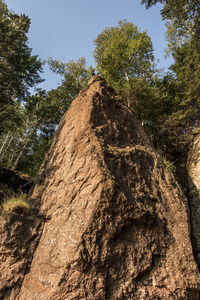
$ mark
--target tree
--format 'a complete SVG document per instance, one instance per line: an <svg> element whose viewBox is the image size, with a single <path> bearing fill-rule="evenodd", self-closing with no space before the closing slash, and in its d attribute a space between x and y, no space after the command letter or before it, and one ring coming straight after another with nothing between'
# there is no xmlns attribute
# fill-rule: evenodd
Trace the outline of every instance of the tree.
<svg viewBox="0 0 200 300"><path fill-rule="evenodd" d="M154 59L152 43L150 38L146 32L140 32L134 24L126 21L119 21L118 26L106 28L98 35L94 42L96 47L94 53L94 57L97 64L97 69L99 72L115 90L120 94L127 82L133 78L142 79L149 79L152 75L152 63Z"/></svg>
<svg viewBox="0 0 200 300"><path fill-rule="evenodd" d="M152 6L159 2L160 3L162 3L166 0L141 0L141 4L145 4L145 5L147 9Z"/></svg>
<svg viewBox="0 0 200 300"><path fill-rule="evenodd" d="M177 26L178 27L183 30L180 35L184 35L186 32L193 33L199 33L200 20L199 19L200 8L200 4L198 0L142 0L142 4L144 4L145 2L147 9L158 2L165 4L161 10L161 13L164 20L174 20Z"/></svg>
<svg viewBox="0 0 200 300"><path fill-rule="evenodd" d="M162 18L166 21L167 29L166 35L168 43L168 50L172 55L174 59L174 63L170 68L174 73L178 83L182 85L182 93L177 110L173 114L168 116L168 125L177 128L176 134L181 142L188 144L192 137L193 130L199 125L200 105L200 51L199 53L200 45L200 4L199 0L178 0L152 1L145 0L141 2L144 3L149 7L158 2L162 2L164 5L161 10Z"/></svg>
<svg viewBox="0 0 200 300"><path fill-rule="evenodd" d="M161 10L162 19L166 21L167 29L167 38L169 42L169 49L173 51L173 47L174 48L181 45L187 41L192 39L195 44L197 50L199 49L200 43L199 37L200 33L200 4L199 0L142 0L141 3L146 5L147 9L152 6L159 2L164 4Z"/></svg>
<svg viewBox="0 0 200 300"><path fill-rule="evenodd" d="M156 146L160 148L162 153L170 160L174 162L183 175L187 178L187 163L188 151L193 143L193 139L200 126L200 80L200 51L200 4L199 0L143 0L142 3L146 4L147 9L158 2L163 4L161 11L162 17L166 24L167 28L166 36L168 43L168 53L173 55L174 63L170 66L171 74L171 79L166 83L162 80L160 88L166 90L166 95L171 101L171 110L166 114L160 115L158 119L158 141ZM170 89L173 85L175 88Z"/></svg>
<svg viewBox="0 0 200 300"><path fill-rule="evenodd" d="M56 89L51 90L47 92L43 90L39 90L35 95L27 96L23 106L24 116L22 129L19 133L12 136L12 142L9 144L9 137L5 136L2 144L3 148L9 150L7 155L2 149L2 157L5 165L33 175L37 172L51 143L54 133L61 118L82 87L84 87L90 77L91 77L93 69L91 68L86 68L85 59L83 58L76 62L72 61L68 63L63 63L57 60L53 61L52 59L48 61L53 71L58 73L63 76L63 79L60 86ZM5 145L3 144L5 140Z"/></svg>
<svg viewBox="0 0 200 300"><path fill-rule="evenodd" d="M142 124L150 128L154 118L155 118L156 106L157 99L153 95L153 89L152 82L154 71L154 60L152 43L150 38L146 32L140 32L134 24L126 21L119 21L118 26L106 28L98 35L94 42L96 46L94 53L94 57L97 64L97 69L99 72L106 80L127 103L128 107L132 109L140 120L141 120Z"/></svg>
<svg viewBox="0 0 200 300"><path fill-rule="evenodd" d="M32 117L27 110L29 98L29 87L35 87L41 80L40 73L42 70L42 63L38 57L31 54L32 50L28 45L28 38L27 36L30 24L30 21L28 17L24 15L20 15L8 10L7 6L3 0L0 0L0 120L1 124L0 133L0 158L1 164L12 167L16 167L19 160L29 145L31 128L31 122L36 119Z"/></svg>
<svg viewBox="0 0 200 300"><path fill-rule="evenodd" d="M66 63L62 62L58 60L49 59L48 62L51 70L56 73L62 76L62 80L58 88L49 92L49 97L57 98L57 101L59 101L64 113L66 111L73 100L78 94L81 89L85 86L90 78L94 72L94 68L91 66L87 68L86 63L84 56L76 61L72 60Z"/></svg>
<svg viewBox="0 0 200 300"><path fill-rule="evenodd" d="M28 93L28 89L41 81L40 75L40 71L42 71L42 63L37 57L31 55L31 50L27 44L28 37L27 36L30 24L29 18L24 15L18 15L8 10L6 4L1 0L0 1L0 109L1 131L6 130L5 122L10 116L10 108L15 106L16 102L20 102L25 99L25 98Z"/></svg>
<svg viewBox="0 0 200 300"><path fill-rule="evenodd" d="M172 54L176 53L177 49L181 47L182 45L187 44L191 47L197 51L193 55L191 51L192 57L198 56L198 63L200 60L200 56L199 52L200 44L200 0L142 0L142 4L145 4L147 8L148 8L157 3L160 2L164 4L161 10L161 14L164 21L165 20L167 28L167 32L166 34L168 42L168 49Z"/></svg>
<svg viewBox="0 0 200 300"><path fill-rule="evenodd" d="M0 160L3 165L14 169L16 168L32 175L37 171L51 142L53 134L58 123L61 117L59 104L60 103L53 98L49 98L46 91L40 90L34 95L27 97L26 101L21 109L23 123L17 128L13 128L7 133L2 136L2 142L0 150Z"/></svg>

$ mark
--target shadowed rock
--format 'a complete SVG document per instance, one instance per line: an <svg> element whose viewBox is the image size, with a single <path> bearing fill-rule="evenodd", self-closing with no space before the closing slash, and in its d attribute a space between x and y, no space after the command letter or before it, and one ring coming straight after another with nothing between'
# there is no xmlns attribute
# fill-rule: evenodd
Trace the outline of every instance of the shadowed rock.
<svg viewBox="0 0 200 300"><path fill-rule="evenodd" d="M30 191L33 187L33 179L27 175L24 174L15 170L10 169L8 168L0 167L0 204L7 198L9 198L13 196L17 193L29 193Z"/></svg>
<svg viewBox="0 0 200 300"><path fill-rule="evenodd" d="M151 145L142 127L128 108L122 105L112 89L99 76L94 76L76 98L60 123L54 141L41 170L40 182L35 187L32 198L36 211L46 219L40 241L34 255L29 273L25 277L18 299L68 299L95 299L134 299L138 300L151 299L199 299L200 277L193 255L190 239L190 228L187 202L180 188L173 177L166 173L160 158Z"/></svg>
<svg viewBox="0 0 200 300"><path fill-rule="evenodd" d="M24 275L29 268L31 262L35 247L39 239L39 230L41 227L41 223L38 218L28 215L22 207L16 205L11 211L5 212L2 205L5 200L14 197L16 193L28 192L33 187L33 182L30 177L8 168L0 168L0 299L15 299L20 290Z"/></svg>
<svg viewBox="0 0 200 300"><path fill-rule="evenodd" d="M192 146L189 152L187 165L189 178L189 200L191 215L191 221L192 241L195 258L198 264L200 270L200 133L198 133L194 139L193 142Z"/></svg>

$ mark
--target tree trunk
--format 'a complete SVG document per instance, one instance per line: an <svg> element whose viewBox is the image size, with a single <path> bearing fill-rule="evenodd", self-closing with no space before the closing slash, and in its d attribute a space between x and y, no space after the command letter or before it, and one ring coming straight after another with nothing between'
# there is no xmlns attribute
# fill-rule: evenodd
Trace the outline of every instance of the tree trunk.
<svg viewBox="0 0 200 300"><path fill-rule="evenodd" d="M28 139L23 146L16 159L12 167L13 170L16 168L19 161L19 160L24 152L24 151L28 144L29 140L30 139Z"/></svg>
<svg viewBox="0 0 200 300"><path fill-rule="evenodd" d="M128 108L130 108L131 102L129 91L128 90L127 97L127 104ZM127 72L124 72L126 80L128 81L126 82L129 82L129 78Z"/></svg>
<svg viewBox="0 0 200 300"><path fill-rule="evenodd" d="M19 160L23 154L28 144L31 140L38 127L38 125L40 121L40 120L39 118L35 124L33 123L34 124L30 131L28 136L27 136L25 140L25 144L23 146L16 159L12 167L12 169L15 169L17 167Z"/></svg>
<svg viewBox="0 0 200 300"><path fill-rule="evenodd" d="M8 139L10 135L8 134L7 134L5 139L0 149L0 156L1 154Z"/></svg>
<svg viewBox="0 0 200 300"><path fill-rule="evenodd" d="M127 72L124 72L125 76L127 81L129 81L129 78Z"/></svg>
<svg viewBox="0 0 200 300"><path fill-rule="evenodd" d="M10 145L13 140L13 136L11 134L10 139L4 150L4 152L2 156L2 158L4 158L7 150L8 150L8 149Z"/></svg>

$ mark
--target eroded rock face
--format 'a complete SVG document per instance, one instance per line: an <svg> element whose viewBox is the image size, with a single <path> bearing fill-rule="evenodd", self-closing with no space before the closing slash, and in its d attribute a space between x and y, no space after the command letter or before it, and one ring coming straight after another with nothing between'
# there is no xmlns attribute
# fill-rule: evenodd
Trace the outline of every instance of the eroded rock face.
<svg viewBox="0 0 200 300"><path fill-rule="evenodd" d="M60 124L55 139L41 170L40 182L35 188L31 201L37 204L36 211L46 219L40 241L34 255L29 273L25 277L18 299L22 300L41 299L95 299L134 299L138 300L151 299L199 299L200 277L193 255L191 245L187 202L180 188L172 177L166 174L160 158L152 147L143 129L132 113L120 103L113 90L100 77L94 76L73 102Z"/></svg>
<svg viewBox="0 0 200 300"><path fill-rule="evenodd" d="M39 234L42 223L37 217L28 215L21 208L16 206L11 212L5 212L2 207L2 203L7 199L12 198L17 193L27 193L33 187L33 182L29 176L26 176L19 172L6 168L0 168L0 299L10 299L15 300L19 292L25 274L28 270L31 263L33 254L40 235Z"/></svg>
<svg viewBox="0 0 200 300"><path fill-rule="evenodd" d="M12 211L12 213L6 214L0 214L0 299L6 299L15 300L19 293L22 282L25 274L28 270L30 266L35 248L39 238L39 230L41 226L40 220L36 217L31 216L27 216L22 213L18 211Z"/></svg>

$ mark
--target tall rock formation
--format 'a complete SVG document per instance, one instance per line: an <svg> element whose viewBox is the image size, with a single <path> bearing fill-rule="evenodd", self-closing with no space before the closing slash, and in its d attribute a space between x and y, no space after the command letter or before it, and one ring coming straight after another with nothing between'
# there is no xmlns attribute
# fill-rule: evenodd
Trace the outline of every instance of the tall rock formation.
<svg viewBox="0 0 200 300"><path fill-rule="evenodd" d="M110 87L100 77L94 76L74 101L59 125L54 141L41 170L40 181L36 186L31 200L36 211L45 221L40 240L34 254L31 266L25 277L17 299L28 300L64 299L68 300L125 299L146 300L199 299L200 277L193 255L190 239L190 230L188 204L180 188L173 177L166 173L160 158L151 145L142 127L130 110L123 105Z"/></svg>

